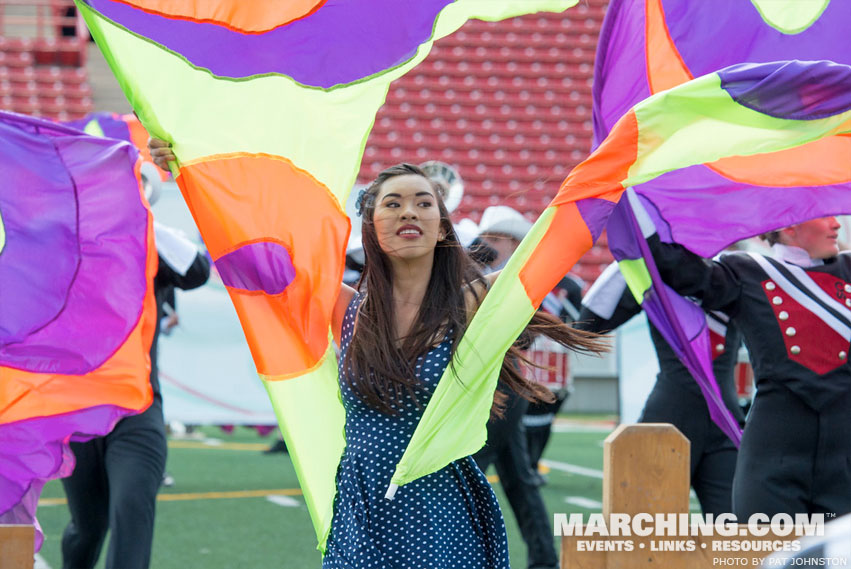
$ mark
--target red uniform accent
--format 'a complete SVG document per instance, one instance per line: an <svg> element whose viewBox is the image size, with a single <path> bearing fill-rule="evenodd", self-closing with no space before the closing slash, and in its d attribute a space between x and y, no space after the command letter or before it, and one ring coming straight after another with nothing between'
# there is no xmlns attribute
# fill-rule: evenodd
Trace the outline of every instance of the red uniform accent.
<svg viewBox="0 0 851 569"><path fill-rule="evenodd" d="M710 348L710 356L712 360L719 356L725 352L725 348L726 338L709 328Z"/></svg>
<svg viewBox="0 0 851 569"><path fill-rule="evenodd" d="M762 287L774 312L789 358L820 375L825 374L838 367L847 363L847 353L849 349L849 341L838 333L815 314L792 298L777 285L772 291L765 287L774 281L769 279L762 282ZM823 289L836 299L837 290L844 290L845 282L829 274L810 272L807 274ZM774 303L776 298L782 299L779 304ZM841 359L840 354L845 354Z"/></svg>
<svg viewBox="0 0 851 569"><path fill-rule="evenodd" d="M829 295L848 308L851 307L845 303L851 298L851 292L846 290L848 283L841 279L826 273L809 272L808 276L820 286Z"/></svg>

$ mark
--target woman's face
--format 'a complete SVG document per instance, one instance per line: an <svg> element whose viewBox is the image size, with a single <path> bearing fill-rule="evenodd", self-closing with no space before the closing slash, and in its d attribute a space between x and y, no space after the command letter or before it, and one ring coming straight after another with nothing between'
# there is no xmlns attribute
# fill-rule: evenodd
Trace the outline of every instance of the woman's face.
<svg viewBox="0 0 851 569"><path fill-rule="evenodd" d="M438 241L445 237L441 228L440 212L432 184L424 177L413 174L392 177L383 183L375 199L373 222L379 244L383 252L392 258L411 260L432 254Z"/></svg>
<svg viewBox="0 0 851 569"><path fill-rule="evenodd" d="M787 244L799 247L807 251L812 259L823 259L837 255L839 251L837 241L840 225L834 216L815 219L789 227L782 232L788 232Z"/></svg>

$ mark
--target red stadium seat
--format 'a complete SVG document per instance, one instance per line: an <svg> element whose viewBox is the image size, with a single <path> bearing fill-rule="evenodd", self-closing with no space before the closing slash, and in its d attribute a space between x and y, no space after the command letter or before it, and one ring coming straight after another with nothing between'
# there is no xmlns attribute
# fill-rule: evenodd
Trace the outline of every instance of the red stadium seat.
<svg viewBox="0 0 851 569"><path fill-rule="evenodd" d="M28 10L8 11L0 5L0 22L3 26L0 31L0 94L3 108L23 113L63 120L80 117L92 111L91 90L84 64L88 34L77 35L81 29L75 17L66 16L68 10L74 3L70 0L13 0L4 4L28 5Z"/></svg>
<svg viewBox="0 0 851 569"><path fill-rule="evenodd" d="M10 109L14 112L25 114L35 114L39 110L38 99L34 97L22 98L12 98Z"/></svg>
<svg viewBox="0 0 851 569"><path fill-rule="evenodd" d="M485 208L502 202L535 216L549 204L569 170L590 153L591 82L597 32L605 11L606 0L588 0L563 13L529 15L498 22L470 21L454 34L441 40L413 74L401 77L392 84L385 104L380 110L368 141L360 181L367 182L381 169L407 156L442 159L457 167L465 184L465 195L455 216L478 219ZM594 263L583 269L591 281L601 269L596 266L609 260L604 239L590 256Z"/></svg>

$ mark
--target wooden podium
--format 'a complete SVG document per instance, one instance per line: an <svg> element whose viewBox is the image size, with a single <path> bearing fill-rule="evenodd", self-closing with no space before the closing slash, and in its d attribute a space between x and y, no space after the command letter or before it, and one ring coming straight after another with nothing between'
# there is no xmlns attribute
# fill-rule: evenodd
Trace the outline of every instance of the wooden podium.
<svg viewBox="0 0 851 569"><path fill-rule="evenodd" d="M30 525L6 525L0 524L0 568L5 569L33 569L34 563L34 527Z"/></svg>
<svg viewBox="0 0 851 569"><path fill-rule="evenodd" d="M608 520L610 514L686 514L689 510L690 472L690 443L673 425L646 423L620 426L606 438L604 445L603 516ZM780 537L768 530L766 536L724 536L720 535L673 537L654 536L602 537L563 536L561 544L561 569L637 569L641 568L702 569L723 566L757 566L770 552L733 550L734 541L790 541L798 538L793 535ZM583 546L589 542L622 541L631 541L632 551L589 551ZM687 541L692 541L693 551L659 551L660 547L681 545ZM738 528L745 532L745 526L740 524Z"/></svg>

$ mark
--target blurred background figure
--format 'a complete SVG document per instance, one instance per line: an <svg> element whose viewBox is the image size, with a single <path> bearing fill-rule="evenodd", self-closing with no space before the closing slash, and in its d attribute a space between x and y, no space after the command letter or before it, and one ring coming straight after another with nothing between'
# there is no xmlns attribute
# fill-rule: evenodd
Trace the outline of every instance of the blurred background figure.
<svg viewBox="0 0 851 569"><path fill-rule="evenodd" d="M681 245L664 243L655 232L646 210L635 210L663 280L681 295L697 298L703 309L723 311L742 331L753 364L757 390L741 440L733 484L733 511L740 520L758 512L766 515L808 513L848 514L851 509L851 434L847 413L851 405L851 371L848 366L849 324L851 320L851 255L840 251L837 240L840 225L834 216L817 218L762 234L772 246L772 256L740 252L720 256L712 262L696 255Z"/></svg>
<svg viewBox="0 0 851 569"><path fill-rule="evenodd" d="M527 446L531 467L541 485L546 484L546 478L539 470L539 463L550 437L555 418L573 388L573 381L570 352L564 349L558 344L539 336L533 339L528 354L531 361L541 367L527 367L527 375L550 388L555 398L552 403L538 402L530 404L522 419L526 435ZM583 283L576 277L569 275L561 280L553 290L545 297L540 309L560 319L566 323L571 323L578 319L581 304Z"/></svg>
<svg viewBox="0 0 851 569"><path fill-rule="evenodd" d="M158 336L166 316L163 308L166 298L175 287L187 290L202 286L210 276L210 263L207 257L190 241L174 230L154 221L155 242L159 256L158 271L153 281L158 314L150 356L151 366L150 380L154 398L150 407L142 413L123 418L108 435L82 443L70 443L76 459L76 467L70 476L62 480L71 516L62 537L63 568L84 569L95 567L108 531L111 535L105 565L107 569L144 569L149 567L153 537L156 496L164 477L167 452L157 361ZM154 182L144 179L148 201L155 200Z"/></svg>
<svg viewBox="0 0 851 569"><path fill-rule="evenodd" d="M503 268L533 224L516 210L510 207L502 205L488 207L483 213L479 226L479 239L496 253L495 259L486 264L485 272L493 272Z"/></svg>
<svg viewBox="0 0 851 569"><path fill-rule="evenodd" d="M553 534L549 516L540 493L540 480L531 467L523 418L529 407L529 402L512 392L504 391L508 398L505 411L501 418L492 418L487 425L487 444L473 456L482 471L486 472L490 464L494 465L527 547L528 568L533 569L558 568L558 558L553 543ZM509 206L493 206L486 209L480 222L478 238L471 244L471 254L482 266L485 274L501 270L533 224L521 214ZM522 347L529 348L529 342L527 337Z"/></svg>
<svg viewBox="0 0 851 569"><path fill-rule="evenodd" d="M717 514L732 512L732 486L737 454L736 446L711 419L706 402L697 383L655 326L650 323L650 333L660 368L654 386L647 399L639 422L672 423L691 442L690 467L690 479L704 514ZM585 296L576 326L582 329L600 332L612 331L643 310L628 288L617 264L613 263L604 271ZM737 399L733 373L742 336L725 315L712 313L706 316L712 339L713 370L725 404L740 425L744 424L744 417Z"/></svg>

